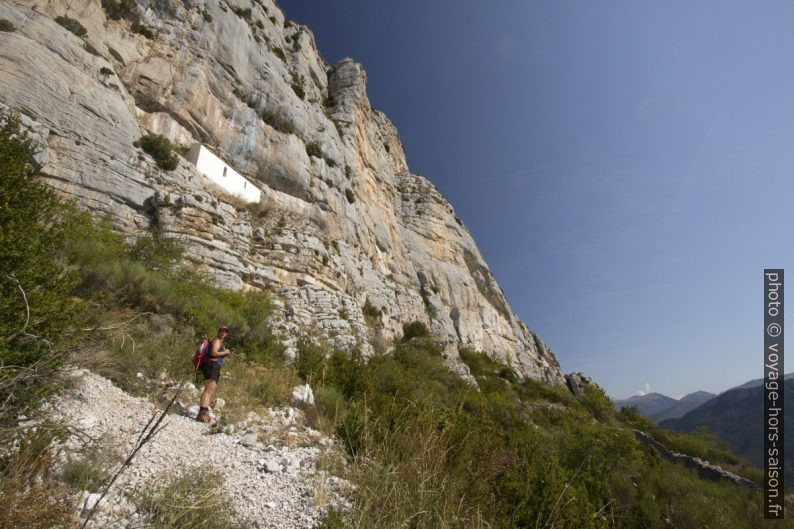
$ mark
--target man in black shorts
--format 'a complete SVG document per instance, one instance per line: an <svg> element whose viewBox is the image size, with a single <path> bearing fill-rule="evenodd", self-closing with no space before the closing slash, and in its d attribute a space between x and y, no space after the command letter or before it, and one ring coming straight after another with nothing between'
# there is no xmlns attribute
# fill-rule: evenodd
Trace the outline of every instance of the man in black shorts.
<svg viewBox="0 0 794 529"><path fill-rule="evenodd" d="M217 338L213 339L209 348L208 356L203 363L201 368L204 376L204 390L201 396L200 403L200 410L195 420L206 423L210 423L209 408L209 404L219 381L221 368L226 356L232 352L227 351L223 343L228 333L228 327L222 325L218 330L218 334Z"/></svg>

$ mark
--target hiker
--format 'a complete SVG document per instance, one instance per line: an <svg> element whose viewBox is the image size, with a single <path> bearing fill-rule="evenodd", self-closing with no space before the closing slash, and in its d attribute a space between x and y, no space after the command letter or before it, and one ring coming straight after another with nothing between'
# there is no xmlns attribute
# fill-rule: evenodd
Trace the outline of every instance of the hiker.
<svg viewBox="0 0 794 529"><path fill-rule="evenodd" d="M209 404L219 381L221 368L226 356L232 352L227 350L223 343L228 333L228 327L224 325L218 328L218 336L211 341L208 353L209 358L204 361L201 368L204 378L204 390L200 399L200 410L195 420L206 423L210 423L209 408Z"/></svg>

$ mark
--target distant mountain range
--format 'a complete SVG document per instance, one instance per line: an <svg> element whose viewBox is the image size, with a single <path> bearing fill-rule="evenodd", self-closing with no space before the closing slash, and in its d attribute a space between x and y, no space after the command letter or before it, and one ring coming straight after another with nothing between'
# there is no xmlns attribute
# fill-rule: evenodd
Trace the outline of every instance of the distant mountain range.
<svg viewBox="0 0 794 529"><path fill-rule="evenodd" d="M739 386L726 390L726 392L735 389L749 388L755 386L759 386L763 384L764 379L758 378L759 379L754 379L747 382ZM794 371L793 373L785 374L784 376L784 380L788 380L794 378Z"/></svg>
<svg viewBox="0 0 794 529"><path fill-rule="evenodd" d="M725 442L732 450L758 466L763 468L763 379L754 379L716 395L703 391L697 391L677 400L658 393L653 393L614 401L617 409L628 406L636 406L639 412L658 423L660 427L684 433L692 433L703 426ZM786 424L784 440L784 452L794 455L794 372L784 375L784 420ZM785 476L787 483L794 483L794 466L786 465Z"/></svg>
<svg viewBox="0 0 794 529"><path fill-rule="evenodd" d="M633 396L627 399L617 399L613 401L616 409L619 410L623 407L635 406L641 414L657 423L664 420L674 418L680 418L690 411L695 409L718 395L704 391L697 391L686 395L678 400L659 393L650 393L643 395ZM745 389L762 385L763 379L754 379L724 391L720 395L736 389ZM794 373L784 374L784 380L794 379Z"/></svg>
<svg viewBox="0 0 794 529"><path fill-rule="evenodd" d="M623 407L635 406L641 414L657 422L669 418L678 418L706 402L717 395L703 391L698 391L686 395L679 400L657 393L651 393L639 396L634 396L628 399L618 400L614 401L616 409L621 409Z"/></svg>
<svg viewBox="0 0 794 529"><path fill-rule="evenodd" d="M760 380L750 382L724 392L680 417L663 420L658 423L660 427L690 434L701 427L705 427L729 445L736 453L745 457L759 467L763 467L763 404L764 388ZM784 440L784 453L794 455L794 378L791 374L784 377L784 420L786 424ZM794 483L794 466L788 464L785 469L786 483Z"/></svg>

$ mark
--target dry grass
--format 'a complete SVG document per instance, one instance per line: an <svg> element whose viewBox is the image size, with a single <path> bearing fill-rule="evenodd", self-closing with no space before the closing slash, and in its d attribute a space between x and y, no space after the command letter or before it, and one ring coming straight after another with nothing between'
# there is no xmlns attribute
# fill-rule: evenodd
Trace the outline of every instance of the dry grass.
<svg viewBox="0 0 794 529"><path fill-rule="evenodd" d="M164 476L156 482L165 484L156 490L144 494L139 500L139 504L147 517L151 529L236 529L240 527L232 521L233 514L229 501L222 495L217 492L222 487L223 477L220 471L213 469L186 469L183 475L174 477Z"/></svg>
<svg viewBox="0 0 794 529"><path fill-rule="evenodd" d="M74 514L77 505L67 486L55 480L53 469L54 460L51 450L52 433L39 432L23 439L20 449L4 462L0 482L0 497L2 504L0 511L0 529L25 528L49 528L54 527L70 529L78 527L78 521Z"/></svg>
<svg viewBox="0 0 794 529"><path fill-rule="evenodd" d="M478 519L477 515L468 511L471 506L459 501L461 489L465 488L465 476L451 474L445 467L445 460L453 447L447 434L439 431L435 424L430 421L405 421L404 428L382 443L368 447L367 456L357 458L350 472L350 478L359 487L354 509L350 517L350 526L354 528L380 528L403 527L429 528L466 527L485 527Z"/></svg>
<svg viewBox="0 0 794 529"><path fill-rule="evenodd" d="M344 455L339 450L324 450L319 456L317 462L317 469L327 472L331 475L346 479L348 472L347 461Z"/></svg>
<svg viewBox="0 0 794 529"><path fill-rule="evenodd" d="M330 484L327 476L322 474L316 474L312 480L313 502L316 507L323 508L327 507L329 505L331 498Z"/></svg>
<svg viewBox="0 0 794 529"><path fill-rule="evenodd" d="M301 382L295 369L289 365L267 367L249 364L231 357L223 366L220 383L215 395L222 397L226 402L223 412L231 423L242 420L251 410L261 415L266 407L288 403L291 397L291 388Z"/></svg>
<svg viewBox="0 0 794 529"><path fill-rule="evenodd" d="M202 385L190 363L196 343L190 330L180 327L173 318L151 315L144 315L128 323L137 314L132 311L121 310L107 315L103 330L98 330L91 341L74 354L73 363L103 375L131 394L144 397L156 403L162 392L164 383L170 380L195 382L200 393ZM228 422L233 423L244 419L250 411L263 414L265 408L289 403L291 396L291 388L300 383L296 370L289 364L260 365L233 354L224 362L219 385L213 397L225 399L226 405L222 411Z"/></svg>

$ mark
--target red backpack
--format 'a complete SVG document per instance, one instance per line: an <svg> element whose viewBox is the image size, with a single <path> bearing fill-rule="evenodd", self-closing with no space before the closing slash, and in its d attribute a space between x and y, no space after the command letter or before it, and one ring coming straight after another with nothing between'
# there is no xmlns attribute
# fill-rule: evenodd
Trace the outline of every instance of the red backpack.
<svg viewBox="0 0 794 529"><path fill-rule="evenodd" d="M211 349L212 340L206 337L199 345L196 349L194 356L192 360L192 364L196 371L200 370L203 364L208 361L212 361L209 357Z"/></svg>

